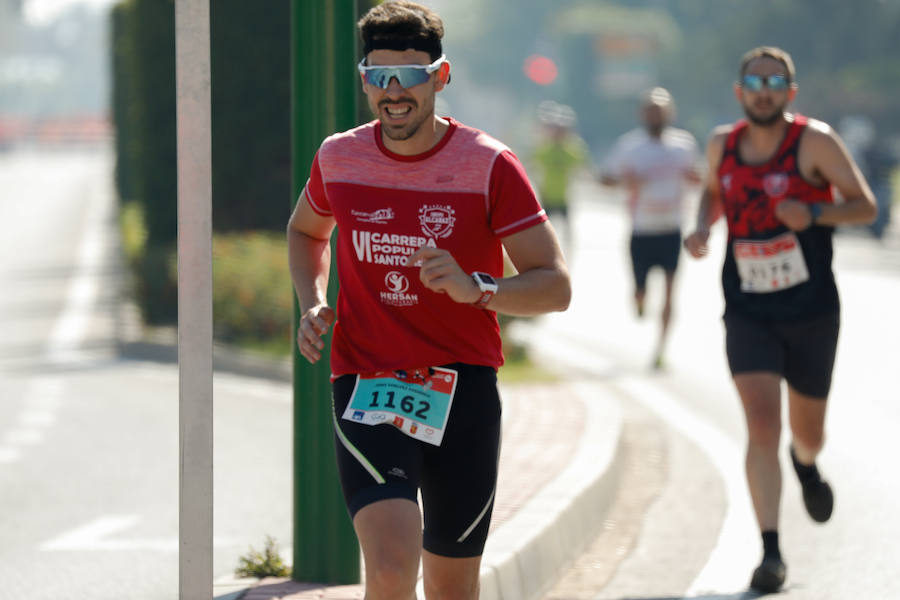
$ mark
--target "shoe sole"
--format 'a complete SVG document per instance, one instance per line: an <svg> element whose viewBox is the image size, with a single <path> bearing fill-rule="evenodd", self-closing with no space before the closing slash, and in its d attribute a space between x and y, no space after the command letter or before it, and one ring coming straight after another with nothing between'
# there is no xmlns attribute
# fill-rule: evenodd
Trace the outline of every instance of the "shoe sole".
<svg viewBox="0 0 900 600"><path fill-rule="evenodd" d="M750 586L750 587L758 591L768 593L777 592L783 585L784 581L784 577L779 577L775 574L770 572L765 572L755 571Z"/></svg>

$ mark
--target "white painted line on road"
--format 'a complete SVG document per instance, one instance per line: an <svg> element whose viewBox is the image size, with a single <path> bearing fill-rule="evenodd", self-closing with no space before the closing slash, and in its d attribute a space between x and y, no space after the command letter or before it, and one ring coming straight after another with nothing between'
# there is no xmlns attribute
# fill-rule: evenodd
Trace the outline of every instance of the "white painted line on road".
<svg viewBox="0 0 900 600"><path fill-rule="evenodd" d="M68 286L64 308L57 319L51 332L47 347L48 358L53 362L67 362L77 358L77 350L87 331L90 314L99 292L99 270L102 264L105 241L103 221L107 208L106 195L91 189L85 217L86 222L77 254L73 277Z"/></svg>
<svg viewBox="0 0 900 600"><path fill-rule="evenodd" d="M721 594L746 590L750 572L758 561L761 549L757 528L744 477L742 450L718 428L686 408L678 399L650 381L631 377L624 377L613 384L655 412L674 428L695 443L708 457L717 470L725 485L727 501L726 512L716 545L711 553L708 561L686 592L688 598L710 593Z"/></svg>
<svg viewBox="0 0 900 600"><path fill-rule="evenodd" d="M80 550L105 549L109 541L103 538L131 528L139 522L140 518L135 515L110 515L95 520L49 541L40 546L40 550Z"/></svg>
<svg viewBox="0 0 900 600"><path fill-rule="evenodd" d="M105 515L45 542L38 547L42 551L71 551L75 552L92 551L153 551L171 553L177 553L179 549L178 537L174 535L169 538L140 538L114 537L138 525L143 519L137 515ZM214 547L234 546L235 541L231 538L215 537Z"/></svg>
<svg viewBox="0 0 900 600"><path fill-rule="evenodd" d="M16 462L22 458L22 448L26 446L33 446L43 442L46 438L45 430L56 421L56 409L60 406L63 387L61 379L45 376L34 380L29 387L23 406L14 427L2 434L2 444L0 444L0 464L10 464Z"/></svg>
<svg viewBox="0 0 900 600"><path fill-rule="evenodd" d="M727 502L726 512L717 542L707 563L695 579L686 594L689 598L702 592L728 593L746 590L750 572L759 560L760 542L744 476L742 451L735 443L709 421L698 416L687 408L676 398L648 380L625 375L610 379L610 383L651 409L671 426L691 440L705 453L716 468L725 486ZM555 336L548 336L538 345L532 345L531 350L544 359L564 366L570 370L596 373L597 358L581 344Z"/></svg>
<svg viewBox="0 0 900 600"><path fill-rule="evenodd" d="M18 448L5 446L0 446L0 464L9 464L13 463L17 461L21 458L21 452Z"/></svg>
<svg viewBox="0 0 900 600"><path fill-rule="evenodd" d="M44 436L42 431L29 428L18 428L4 434L3 439L4 444L11 446L22 446L35 445L43 441Z"/></svg>
<svg viewBox="0 0 900 600"><path fill-rule="evenodd" d="M22 426L29 427L47 427L53 424L56 419L56 415L52 410L42 409L27 409L18 416L18 421Z"/></svg>

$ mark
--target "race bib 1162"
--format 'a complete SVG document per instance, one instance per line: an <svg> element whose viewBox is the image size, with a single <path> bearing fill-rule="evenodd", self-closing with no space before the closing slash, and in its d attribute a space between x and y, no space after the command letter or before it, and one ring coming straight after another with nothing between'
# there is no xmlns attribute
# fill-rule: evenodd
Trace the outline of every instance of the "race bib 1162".
<svg viewBox="0 0 900 600"><path fill-rule="evenodd" d="M343 419L368 425L391 424L413 438L438 446L440 446L447 423L457 382L457 371L435 366L428 376L420 378L408 377L406 373L390 371L359 375L349 403L342 416Z"/></svg>

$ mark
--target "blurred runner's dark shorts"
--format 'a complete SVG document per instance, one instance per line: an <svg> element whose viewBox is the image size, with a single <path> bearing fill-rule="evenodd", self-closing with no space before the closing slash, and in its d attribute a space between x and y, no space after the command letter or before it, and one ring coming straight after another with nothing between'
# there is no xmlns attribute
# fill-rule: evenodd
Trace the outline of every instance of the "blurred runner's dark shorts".
<svg viewBox="0 0 900 600"><path fill-rule="evenodd" d="M765 321L727 313L724 318L726 330L726 352L732 375L753 372L767 372L779 374L799 393L818 398L826 398L830 389L840 323L839 313L832 313L800 321Z"/></svg>
<svg viewBox="0 0 900 600"><path fill-rule="evenodd" d="M631 238L630 247L635 284L638 290L643 290L646 286L647 275L651 267L660 266L667 272L674 272L677 268L681 247L681 235L679 231L657 234L644 234L634 233Z"/></svg>

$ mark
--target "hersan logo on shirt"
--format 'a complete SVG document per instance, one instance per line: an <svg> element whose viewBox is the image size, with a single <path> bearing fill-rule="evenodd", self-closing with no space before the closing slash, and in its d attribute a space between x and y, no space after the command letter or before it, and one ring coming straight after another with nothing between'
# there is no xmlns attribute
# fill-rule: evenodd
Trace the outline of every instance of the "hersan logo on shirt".
<svg viewBox="0 0 900 600"><path fill-rule="evenodd" d="M403 274L398 271L389 271L384 278L384 284L388 291L380 291L380 298L381 302L388 305L401 307L406 306L412 306L418 303L418 294L407 293L410 284L408 278Z"/></svg>
<svg viewBox="0 0 900 600"><path fill-rule="evenodd" d="M787 174L783 173L771 173L763 176L763 188L768 196L772 198L779 198L784 197L788 190L789 182L789 178Z"/></svg>
<svg viewBox="0 0 900 600"><path fill-rule="evenodd" d="M389 207L370 212L351 210L351 214L355 217L357 221L369 223L383 224L387 224L388 221L393 220L396 216L392 208Z"/></svg>
<svg viewBox="0 0 900 600"><path fill-rule="evenodd" d="M407 277L398 271L390 271L385 277L385 285L392 293L405 293L409 287L409 281Z"/></svg>
<svg viewBox="0 0 900 600"><path fill-rule="evenodd" d="M450 235L456 220L455 211L450 205L424 205L419 210L419 220L423 233L431 237L440 239Z"/></svg>

